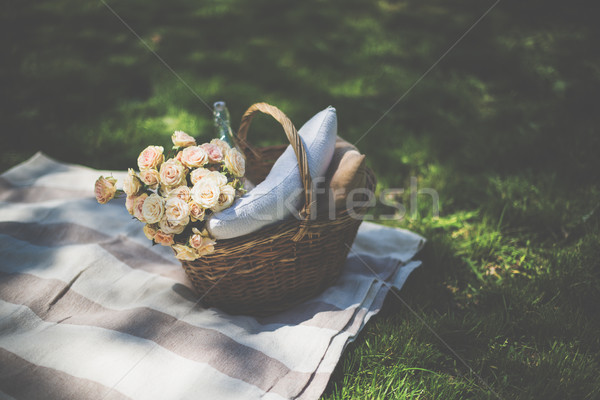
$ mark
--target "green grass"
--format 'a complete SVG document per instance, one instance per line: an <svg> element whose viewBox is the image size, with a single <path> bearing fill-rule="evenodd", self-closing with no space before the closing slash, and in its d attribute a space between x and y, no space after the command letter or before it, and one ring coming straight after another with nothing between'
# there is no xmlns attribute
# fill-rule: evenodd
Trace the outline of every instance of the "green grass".
<svg viewBox="0 0 600 400"><path fill-rule="evenodd" d="M3 96L0 170L5 170L40 150L57 159L103 169L123 169L134 164L137 155L147 144L168 145L171 132L180 129L206 140L212 136L210 112L192 90L207 103L224 99L236 121L250 104L263 100L278 106L298 125L331 103L338 109L339 134L359 145L379 179L378 194L389 188L406 189L396 200L408 210L403 219L382 220L396 209L378 203L372 214L384 224L412 229L429 239L420 257L424 262L400 292L388 296L384 308L347 349L325 393L324 399L484 398L600 399L600 178L600 120L597 97L600 92L600 31L594 14L580 2L502 0L434 69L422 76L494 2L490 1L306 1L292 5L265 1L108 1L111 6L187 84L183 84L99 1L52 0L43 2L10 1L2 5L0 81ZM263 117L251 128L250 138L260 145L284 140L276 124ZM430 197L419 194L417 208L410 208L411 177L417 177L418 189L435 188L440 198L440 218L433 217Z"/></svg>

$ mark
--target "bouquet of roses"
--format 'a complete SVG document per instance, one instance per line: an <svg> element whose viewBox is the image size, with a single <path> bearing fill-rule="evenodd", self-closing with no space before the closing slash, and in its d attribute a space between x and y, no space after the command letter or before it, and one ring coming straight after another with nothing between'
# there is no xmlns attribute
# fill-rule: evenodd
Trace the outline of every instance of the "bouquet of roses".
<svg viewBox="0 0 600 400"><path fill-rule="evenodd" d="M209 143L198 145L193 137L181 131L176 131L172 136L174 157L165 160L164 149L160 146L149 146L141 152L137 160L139 173L130 168L124 181L122 191L116 189L116 179L112 177L99 177L95 184L95 193L97 201L101 204L105 204L123 191L126 195L126 208L131 215L146 224L143 229L146 237L154 243L172 247L178 260L192 261L206 254L213 253L216 242L204 227L205 219L213 213L223 210L231 206L235 199L244 193L243 178L245 171L245 160L241 153L220 139L214 139Z"/></svg>

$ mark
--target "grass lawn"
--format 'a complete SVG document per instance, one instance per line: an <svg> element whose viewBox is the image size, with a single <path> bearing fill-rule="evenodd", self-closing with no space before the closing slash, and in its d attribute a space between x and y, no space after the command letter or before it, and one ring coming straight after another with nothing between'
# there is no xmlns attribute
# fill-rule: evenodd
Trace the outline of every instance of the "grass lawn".
<svg viewBox="0 0 600 400"><path fill-rule="evenodd" d="M324 395L325 399L483 398L520 399L600 399L600 101L600 26L584 2L502 0L456 44L457 40L495 3L491 0L318 1L286 2L106 0L142 40L144 44L100 1L49 0L41 2L8 0L2 4L0 82L2 88L0 170L5 170L40 150L59 160L105 169L121 169L134 165L138 153L148 144L168 145L173 130L183 130L203 140L212 138L211 111L203 104L226 99L235 122L253 102L266 101L279 107L299 125L330 103L338 109L339 134L358 144L378 178L378 193L391 188L404 188L404 194L396 199L408 212L378 203L372 216L384 224L412 229L429 239L419 258L424 262L401 291L390 294L382 310L347 349ZM250 137L257 145L284 140L276 124L265 117L252 126ZM439 219L435 217L430 196L418 195L416 208L410 201L411 178L419 189L435 189L440 199ZM397 211L395 220L382 218ZM148 48L161 56L167 67Z"/></svg>

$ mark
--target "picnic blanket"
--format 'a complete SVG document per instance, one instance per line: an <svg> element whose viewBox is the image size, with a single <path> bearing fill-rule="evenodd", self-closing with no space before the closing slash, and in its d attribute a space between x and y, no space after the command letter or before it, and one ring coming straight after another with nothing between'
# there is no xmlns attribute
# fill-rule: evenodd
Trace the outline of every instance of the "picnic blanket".
<svg viewBox="0 0 600 400"><path fill-rule="evenodd" d="M94 198L93 185L98 176L111 173L57 162L40 153L0 176L0 398L35 399L263 399L315 399L321 395L346 345L353 340L371 317L378 312L390 287L400 288L419 261L410 261L424 243L424 238L405 230L395 229L364 222L361 226L341 278L322 294L282 313L267 317L232 316L214 308L205 308L200 305L182 268L169 247L153 246L145 237L140 223L130 218L122 201L100 207ZM124 172L111 172L120 180Z"/></svg>

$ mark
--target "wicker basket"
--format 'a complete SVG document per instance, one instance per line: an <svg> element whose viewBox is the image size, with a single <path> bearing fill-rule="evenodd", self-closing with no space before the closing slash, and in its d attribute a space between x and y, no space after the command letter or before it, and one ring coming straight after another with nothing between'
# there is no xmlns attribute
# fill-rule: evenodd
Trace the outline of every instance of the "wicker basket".
<svg viewBox="0 0 600 400"><path fill-rule="evenodd" d="M288 145L253 148L246 142L246 134L253 117L258 111L272 116L282 125L298 159L305 198L304 206L300 213L302 219L290 218L247 235L230 239L218 240L213 253L191 262L182 262L183 267L205 305L218 307L233 314L267 315L282 310L320 293L341 274L349 250L367 207L354 209L351 214L345 210L337 212L334 219L330 219L327 214L313 218L316 208L313 200L312 181L309 173L305 149L294 126L284 113L275 107L264 103L257 103L250 107L243 116L237 138L240 146L246 155L247 175L251 181L258 183L265 179L273 163ZM375 179L371 171L367 169L367 188L374 191Z"/></svg>

